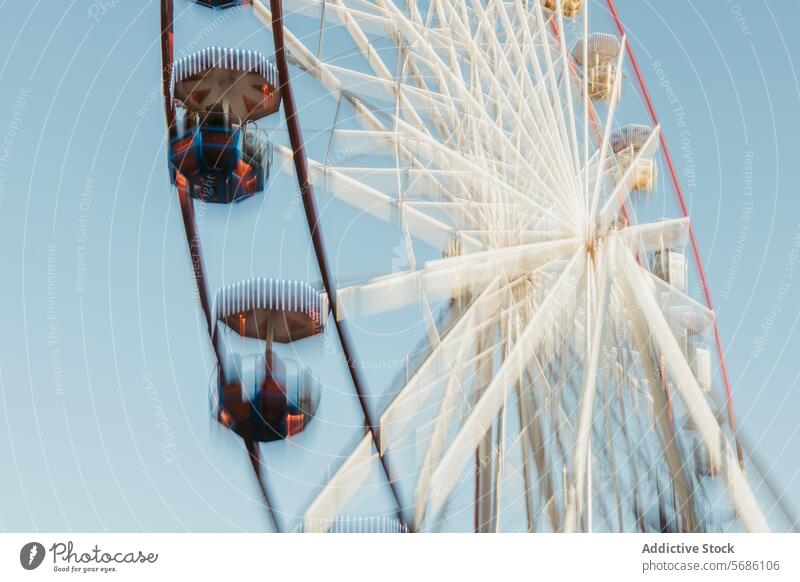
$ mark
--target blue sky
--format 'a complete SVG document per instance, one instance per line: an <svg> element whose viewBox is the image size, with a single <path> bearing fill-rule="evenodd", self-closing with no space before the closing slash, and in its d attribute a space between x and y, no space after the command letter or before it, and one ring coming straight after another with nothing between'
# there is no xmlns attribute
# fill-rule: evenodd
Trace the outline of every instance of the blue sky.
<svg viewBox="0 0 800 582"><path fill-rule="evenodd" d="M798 52L797 37L786 30L786 21L800 11L798 3L720 2L618 2L618 7L635 44L637 54L683 182L710 283L730 369L738 421L774 472L777 481L790 489L792 500L800 500L800 479L796 451L800 444L796 412L800 407L797 358L800 338L797 328L800 302L797 262L800 238L800 203L794 195L798 176L796 133L800 127L797 68L791 57Z"/></svg>
<svg viewBox="0 0 800 582"><path fill-rule="evenodd" d="M0 463L8 469L0 485L0 530L259 530L265 527L256 491L238 444L212 427L208 412L208 349L185 250L180 214L167 183L160 87L157 2L107 2L101 11L89 0L56 3L4 1L0 11L0 189L0 270L4 275L0 346ZM739 422L794 501L800 505L798 466L800 391L796 353L800 353L800 202L797 198L800 89L792 55L800 52L793 25L800 17L800 2L754 2L618 0L618 7L635 48L685 187L727 349ZM254 48L271 46L270 37L250 19L225 22L220 34L245 34ZM289 229L271 235L270 244L303 246L305 233ZM345 372L330 363L330 373L346 383ZM282 214L286 201L275 200L269 211ZM224 40L201 38L199 44L224 44ZM610 21L596 23L611 31Z"/></svg>

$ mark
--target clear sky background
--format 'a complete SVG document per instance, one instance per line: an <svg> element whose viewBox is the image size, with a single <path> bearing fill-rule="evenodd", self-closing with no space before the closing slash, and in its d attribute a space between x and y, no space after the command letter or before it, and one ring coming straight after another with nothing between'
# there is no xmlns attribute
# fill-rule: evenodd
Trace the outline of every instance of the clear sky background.
<svg viewBox="0 0 800 582"><path fill-rule="evenodd" d="M160 90L157 2L63 2L0 0L0 298L0 467L0 530L262 530L266 525L247 461L234 440L216 430L209 419L209 355L186 252L179 209L167 181ZM800 505L800 383L800 262L800 218L798 146L800 91L794 56L800 54L795 24L800 18L800 2L755 0L618 0L617 5L634 45L687 193L727 350L739 422L796 505ZM238 42L269 53L272 39L249 17L221 24L217 36L198 37L197 47ZM286 236L303 246L299 222L287 226ZM192 11L181 30L188 31L196 14L200 34L204 13ZM275 198L273 211L280 214L289 202ZM610 22L593 19L593 28L611 30Z"/></svg>

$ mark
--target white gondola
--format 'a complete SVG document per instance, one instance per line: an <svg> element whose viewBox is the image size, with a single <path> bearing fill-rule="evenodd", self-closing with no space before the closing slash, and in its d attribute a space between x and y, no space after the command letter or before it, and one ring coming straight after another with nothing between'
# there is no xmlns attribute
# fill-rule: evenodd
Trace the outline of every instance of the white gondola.
<svg viewBox="0 0 800 582"><path fill-rule="evenodd" d="M573 46L572 57L588 78L588 93L591 100L610 100L612 96L619 97L619 89L622 85L616 83L618 73L617 62L622 47L617 37L604 33L593 33L585 39L581 39ZM614 86L618 87L616 96L614 94Z"/></svg>
<svg viewBox="0 0 800 582"><path fill-rule="evenodd" d="M654 189L657 178L657 167L655 159L652 155L644 156L638 155L652 134L653 128L645 125L631 124L616 130L611 134L610 146L615 155L620 173L624 172L631 164L636 163L633 180L633 188L642 191L650 191Z"/></svg>
<svg viewBox="0 0 800 582"><path fill-rule="evenodd" d="M687 289L688 273L688 262L686 256L682 253L670 248L662 248L656 250L652 257L651 269L654 274L680 292L685 293Z"/></svg>
<svg viewBox="0 0 800 582"><path fill-rule="evenodd" d="M707 313L689 310L677 313L673 318L673 328L693 373L701 389L707 393L711 391L713 382L712 357L711 350L705 342L705 337L708 333L712 323Z"/></svg>

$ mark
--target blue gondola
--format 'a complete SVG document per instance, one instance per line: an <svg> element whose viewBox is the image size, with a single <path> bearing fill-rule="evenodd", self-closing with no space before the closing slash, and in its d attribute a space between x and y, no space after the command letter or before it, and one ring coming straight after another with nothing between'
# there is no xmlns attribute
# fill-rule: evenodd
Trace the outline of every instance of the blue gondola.
<svg viewBox="0 0 800 582"><path fill-rule="evenodd" d="M173 180L179 183L178 175L182 176L190 196L212 203L229 203L241 200L262 191L267 178L270 164L270 148L266 140L256 133L237 126L213 125L200 125L185 131L171 143L170 158Z"/></svg>
<svg viewBox="0 0 800 582"><path fill-rule="evenodd" d="M218 9L222 9L237 6L243 4L242 0L195 0L195 2L201 5L212 8Z"/></svg>
<svg viewBox="0 0 800 582"><path fill-rule="evenodd" d="M315 415L319 400L319 382L307 371L291 360L283 360L268 352L266 357L259 355L241 359L234 374L240 377L232 381L219 383L218 419L222 424L242 437L253 441L266 442L281 440L302 432ZM251 367L243 360L252 360Z"/></svg>

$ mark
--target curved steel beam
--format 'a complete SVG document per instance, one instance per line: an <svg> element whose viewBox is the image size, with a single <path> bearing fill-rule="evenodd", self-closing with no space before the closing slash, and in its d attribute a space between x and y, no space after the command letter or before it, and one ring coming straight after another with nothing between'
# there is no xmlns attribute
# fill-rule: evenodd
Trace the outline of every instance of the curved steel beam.
<svg viewBox="0 0 800 582"><path fill-rule="evenodd" d="M337 298L320 228L320 224L308 171L307 163L299 120L294 99L285 48L282 6L282 0L270 0L271 19L281 95L299 188L324 288L328 296L332 314L337 312ZM368 405L354 356L354 351L342 323L334 317L334 321L353 384L365 417L365 423L377 450L381 451L378 429ZM395 484L392 480L384 457L379 452L378 458L397 505L397 518L404 527L408 528L403 512L401 500Z"/></svg>
<svg viewBox="0 0 800 582"><path fill-rule="evenodd" d="M223 362L212 332L213 324L199 238L196 227L193 202L188 193L176 187L188 246L201 306L205 316L209 336L217 363L219 378L224 377ZM174 0L161 0L161 31L162 87L168 135L167 151L169 160L170 145L177 134L176 111L171 95L170 87L174 57L174 39L173 24ZM280 531L272 507L269 492L260 470L258 443L246 438L245 443L252 466L267 512L269 523L275 531Z"/></svg>

